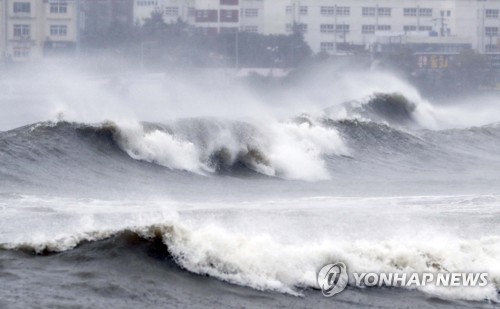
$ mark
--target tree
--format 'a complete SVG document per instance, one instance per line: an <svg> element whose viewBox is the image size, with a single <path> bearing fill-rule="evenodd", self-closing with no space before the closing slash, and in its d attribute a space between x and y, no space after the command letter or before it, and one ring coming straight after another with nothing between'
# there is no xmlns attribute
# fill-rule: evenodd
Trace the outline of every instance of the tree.
<svg viewBox="0 0 500 309"><path fill-rule="evenodd" d="M446 74L456 80L456 84L457 90L469 91L477 90L480 86L492 86L494 74L493 70L490 68L487 57L471 50L465 50L455 57L451 63L449 74Z"/></svg>
<svg viewBox="0 0 500 309"><path fill-rule="evenodd" d="M308 44L306 43L303 35L304 31L303 24L298 23L294 23L292 29L293 31L290 37L290 42L291 46L289 46L289 51L291 54L290 62L295 65L299 64L303 61L311 56L312 51Z"/></svg>
<svg viewBox="0 0 500 309"><path fill-rule="evenodd" d="M143 40L160 39L165 35L168 25L164 20L162 12L157 11L153 11L150 18L145 19L145 21L141 28L141 37Z"/></svg>

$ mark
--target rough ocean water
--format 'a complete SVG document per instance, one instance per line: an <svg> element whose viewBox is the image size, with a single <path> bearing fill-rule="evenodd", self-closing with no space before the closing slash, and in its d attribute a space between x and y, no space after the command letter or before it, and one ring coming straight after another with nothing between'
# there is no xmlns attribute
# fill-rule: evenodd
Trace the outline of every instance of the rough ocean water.
<svg viewBox="0 0 500 309"><path fill-rule="evenodd" d="M267 117L165 116L166 120L127 121L106 116L102 121L92 121L83 116L55 110L58 120L33 121L5 129L0 135L0 308L69 308L250 307L374 306L395 308L458 307L497 307L500 275L500 125L492 114L470 122L470 111L435 106L398 87L394 89L370 89L363 99L354 98L305 114L300 113L271 122ZM489 284L485 287L362 288L352 287L330 299L322 297L315 276L323 265L342 260L351 272L488 272ZM5 108L18 106L17 99L5 93L0 99Z"/></svg>

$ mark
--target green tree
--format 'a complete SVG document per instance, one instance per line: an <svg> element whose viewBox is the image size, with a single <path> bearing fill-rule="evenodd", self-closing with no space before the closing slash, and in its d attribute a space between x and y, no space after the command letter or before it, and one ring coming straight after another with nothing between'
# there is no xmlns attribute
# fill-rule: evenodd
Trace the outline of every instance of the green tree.
<svg viewBox="0 0 500 309"><path fill-rule="evenodd" d="M455 57L450 64L450 69L447 75L450 79L455 80L457 90L468 91L476 90L482 86L486 87L494 85L494 72L490 66L487 57L472 50L465 50Z"/></svg>
<svg viewBox="0 0 500 309"><path fill-rule="evenodd" d="M168 28L168 24L165 21L163 17L163 13L154 10L149 18L145 19L144 23L141 28L141 39L151 40L152 39L159 39L163 38L166 34Z"/></svg>

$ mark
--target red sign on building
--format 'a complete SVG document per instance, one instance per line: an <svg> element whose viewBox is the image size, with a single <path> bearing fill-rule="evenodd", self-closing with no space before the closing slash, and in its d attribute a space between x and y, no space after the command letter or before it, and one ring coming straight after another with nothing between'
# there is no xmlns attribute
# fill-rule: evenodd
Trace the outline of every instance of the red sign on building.
<svg viewBox="0 0 500 309"><path fill-rule="evenodd" d="M199 23L204 22L218 22L218 11L216 10L196 10L195 18L195 22Z"/></svg>
<svg viewBox="0 0 500 309"><path fill-rule="evenodd" d="M220 10L220 21L223 22L238 22L239 18L239 11L237 10Z"/></svg>
<svg viewBox="0 0 500 309"><path fill-rule="evenodd" d="M239 0L220 0L220 4L223 5L237 5L239 4Z"/></svg>

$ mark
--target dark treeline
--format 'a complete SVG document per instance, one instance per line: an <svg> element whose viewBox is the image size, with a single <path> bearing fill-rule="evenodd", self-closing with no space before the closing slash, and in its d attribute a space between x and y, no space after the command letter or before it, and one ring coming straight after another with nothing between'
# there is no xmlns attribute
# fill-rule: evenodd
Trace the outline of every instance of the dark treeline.
<svg viewBox="0 0 500 309"><path fill-rule="evenodd" d="M419 67L415 51L403 44L389 52L373 53L365 49L354 49L344 56L331 56L325 53L313 54L302 34L300 25L294 25L291 35L265 35L256 33L240 32L235 28L223 29L219 32L205 30L191 26L181 20L174 23L166 23L160 13L154 13L140 26L115 22L104 31L85 34L83 38L83 50L101 52L107 49L128 59L135 65L156 71L174 67L240 67L295 68L290 75L277 84L292 85L302 78L314 73L317 69L330 64L342 70L358 69L363 70L374 68L396 72L415 86L426 96L439 97L472 93L492 89L496 86L498 78L498 70L491 66L486 56L477 53L472 50L463 50L460 54L448 57L446 68L431 69ZM269 77L252 76L251 81L259 85L276 85L277 81Z"/></svg>
<svg viewBox="0 0 500 309"><path fill-rule="evenodd" d="M175 23L166 23L160 13L153 13L142 26L125 24L117 22L112 24L106 31L86 35L83 44L84 49L91 50L111 49L119 52L126 56L138 59L144 65L158 67L162 65L174 65L204 67L222 67L227 66L238 67L294 67L311 56L311 51L298 27L294 27L294 31L289 35L267 35L245 32L240 32L235 28L229 28L219 33L195 28L180 20Z"/></svg>

